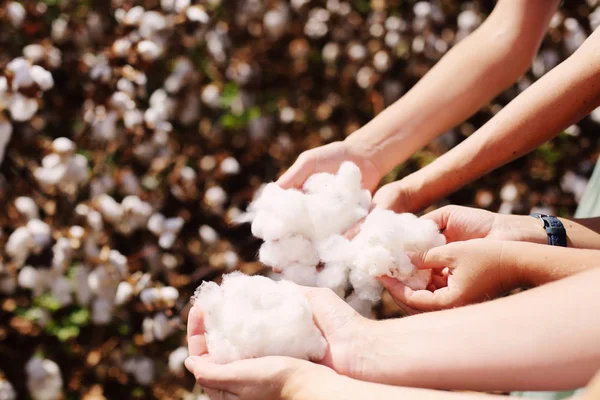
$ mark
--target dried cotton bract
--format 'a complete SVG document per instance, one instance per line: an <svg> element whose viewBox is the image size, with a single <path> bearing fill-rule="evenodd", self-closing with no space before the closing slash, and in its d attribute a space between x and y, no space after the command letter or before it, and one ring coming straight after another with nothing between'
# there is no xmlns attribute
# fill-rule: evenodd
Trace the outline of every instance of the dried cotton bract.
<svg viewBox="0 0 600 400"><path fill-rule="evenodd" d="M221 286L213 282L204 282L196 292L194 306L202 308L206 330L206 339L209 352L212 358L219 363L231 362L236 360L275 355L287 356L304 359L321 360L325 354L327 343L314 323L310 305L298 287L287 281L276 282L261 276L249 276L235 272L224 276Z"/></svg>

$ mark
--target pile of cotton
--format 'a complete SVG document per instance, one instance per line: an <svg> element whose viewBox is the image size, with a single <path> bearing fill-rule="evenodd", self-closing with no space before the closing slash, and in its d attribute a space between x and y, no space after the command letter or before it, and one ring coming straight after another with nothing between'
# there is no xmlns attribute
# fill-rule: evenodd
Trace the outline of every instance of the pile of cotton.
<svg viewBox="0 0 600 400"><path fill-rule="evenodd" d="M320 331L314 323L310 305L298 286L288 281L277 282L262 276L248 276L238 272L234 272L224 276L221 286L213 282L203 282L196 292L193 299L195 307L200 307L204 315L205 335L209 354L218 363L226 363L241 359L277 355L317 361L324 357L327 344Z"/></svg>
<svg viewBox="0 0 600 400"><path fill-rule="evenodd" d="M414 289L425 289L430 281L430 272L416 270L406 253L420 251L445 244L445 239L433 221L418 218L412 214L396 214L389 210L375 209L369 213L371 202L370 192L361 188L361 174L359 168L351 162L342 163L337 174L319 173L312 176L306 181L301 190L284 190L274 183L267 184L259 193L239 222L251 222L252 232L255 236L264 240L259 253L259 260L281 274L282 278L307 286L329 287L344 298L351 290L355 293L350 302L363 309L362 302L374 303L380 300L382 288L376 277L385 275L397 278ZM361 220L360 232L350 241L342 235Z"/></svg>

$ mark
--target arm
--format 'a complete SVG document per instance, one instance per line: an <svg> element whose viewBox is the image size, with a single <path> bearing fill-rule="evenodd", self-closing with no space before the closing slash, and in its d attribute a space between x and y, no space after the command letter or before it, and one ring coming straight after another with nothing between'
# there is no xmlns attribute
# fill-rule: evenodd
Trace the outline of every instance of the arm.
<svg viewBox="0 0 600 400"><path fill-rule="evenodd" d="M589 249L600 249L600 216L595 218L577 219L559 218L566 230L568 247L572 248ZM499 221L503 226L506 232L511 232L512 237L516 240L542 244L547 244L547 236L540 221L529 216L505 215L498 214Z"/></svg>
<svg viewBox="0 0 600 400"><path fill-rule="evenodd" d="M410 254L412 263L419 269L432 269L432 280L428 290L412 290L394 278L380 277L381 281L399 305L405 305L418 310L436 310L476 303L495 298L512 290L524 287L534 287L557 280L600 266L600 250L582 250L520 242L502 241L486 239L474 239L433 248L425 252ZM435 272L443 269L448 272Z"/></svg>
<svg viewBox="0 0 600 400"><path fill-rule="evenodd" d="M431 140L470 116L491 99L515 81L529 66L539 46L550 18L558 5L559 0L499 0L492 13L478 29L450 50L409 92L367 124L343 141L333 143L303 152L294 163L277 181L282 188L301 187L310 175L320 172L334 173L344 161L353 161L361 169L364 187L374 191L383 176Z"/></svg>
<svg viewBox="0 0 600 400"><path fill-rule="evenodd" d="M410 200L409 209L417 210L450 193L493 169L534 149L586 115L600 104L600 30L596 30L573 55L527 89L469 138L434 162L394 184L397 191L408 191Z"/></svg>
<svg viewBox="0 0 600 400"><path fill-rule="evenodd" d="M600 267L572 277L508 297L480 304L450 310L417 315L397 320L373 322L373 333L365 350L364 362L372 365L371 380L392 384L444 389L497 390L562 390L584 386L600 366L600 347L596 344L600 333L600 297L597 292L600 281Z"/></svg>
<svg viewBox="0 0 600 400"><path fill-rule="evenodd" d="M376 399L434 400L499 400L506 397L475 393L452 393L433 390L399 387L360 381L336 374L332 371L328 373L314 368L310 368L311 373L292 376L285 388L283 398L293 400L318 400L345 399L349 400Z"/></svg>
<svg viewBox="0 0 600 400"><path fill-rule="evenodd" d="M348 142L363 148L367 151L369 159L373 160L381 174L385 174L433 139L470 116L511 84L526 71L537 51L550 19L558 4L556 0L542 0L528 1L500 0L486 21L474 32L450 50L408 93L347 139Z"/></svg>

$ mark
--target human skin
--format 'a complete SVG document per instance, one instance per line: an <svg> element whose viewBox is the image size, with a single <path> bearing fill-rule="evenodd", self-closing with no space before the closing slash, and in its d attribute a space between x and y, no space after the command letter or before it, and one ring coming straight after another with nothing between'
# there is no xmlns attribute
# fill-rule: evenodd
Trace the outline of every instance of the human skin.
<svg viewBox="0 0 600 400"><path fill-rule="evenodd" d="M492 391L533 390L566 390L584 386L600 367L600 348L596 345L600 332L600 320L594 317L600 314L600 298L595 291L600 281L600 267L511 296L479 304L454 309L422 314L399 319L376 321L365 319L356 313L330 290L317 288L306 289L309 302L314 305L315 320L330 346L322 365L350 378L391 385L423 388ZM200 384L219 390L226 390L220 384L237 384L239 388L248 386L233 379L240 374L238 370L223 375L229 382L222 382L218 372L219 367L205 368L211 363L206 346L201 311L194 305L188 321L188 343L191 357L203 357L204 372L193 369ZM291 367L277 356L279 369L261 372L257 364L251 365L254 375L243 375L243 379L262 385L274 379L281 385L274 388L278 394L283 388L277 378ZM235 367L244 370L250 365L246 361L242 367ZM204 375L212 371L218 375Z"/></svg>
<svg viewBox="0 0 600 400"><path fill-rule="evenodd" d="M438 228L442 231L448 242L462 241L483 238L488 238L500 240L521 241L542 244L548 244L548 238L542 223L539 219L528 216L499 214L480 209L454 205L449 205L435 210L421 217L437 222ZM577 219L559 218L566 230L568 247L572 248L593 249L600 249L600 217L595 218Z"/></svg>
<svg viewBox="0 0 600 400"><path fill-rule="evenodd" d="M460 144L425 167L401 180L382 187L375 195L373 201L381 207L388 208L398 211L413 211L418 210L451 193L466 184L502 165L527 153L553 137L588 114L600 105L600 29L596 29L574 54L537 81L517 97L477 131Z"/></svg>
<svg viewBox="0 0 600 400"><path fill-rule="evenodd" d="M380 280L400 306L406 305L414 310L429 311L461 306L493 299L514 289L525 287L535 287L554 281L600 266L600 251L568 248L521 242L504 241L489 239L474 239L472 240L455 242L420 253L410 253L412 263L419 269L429 269L433 271L430 290L412 290L397 280L389 277L381 277Z"/></svg>
<svg viewBox="0 0 600 400"><path fill-rule="evenodd" d="M509 86L527 70L538 49L550 19L559 4L558 0L532 0L525 2L518 0L500 0L490 15L478 29L451 49L415 86L400 99L342 142L337 142L304 152L294 164L277 182L284 188L300 187L309 176L318 172L336 172L343 161L353 161L360 167L363 174L363 185L373 191L382 177L433 139L463 121Z"/></svg>

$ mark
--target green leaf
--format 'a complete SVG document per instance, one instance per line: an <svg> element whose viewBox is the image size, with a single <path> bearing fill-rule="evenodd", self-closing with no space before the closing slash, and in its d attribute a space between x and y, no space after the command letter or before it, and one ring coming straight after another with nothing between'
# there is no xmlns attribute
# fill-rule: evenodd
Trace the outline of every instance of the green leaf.
<svg viewBox="0 0 600 400"><path fill-rule="evenodd" d="M89 313L88 309L83 308L79 308L71 313L68 317L68 321L72 324L77 326L81 326L86 325L89 323Z"/></svg>
<svg viewBox="0 0 600 400"><path fill-rule="evenodd" d="M34 300L34 305L46 309L51 312L55 312L62 307L61 303L49 293L45 293L35 299Z"/></svg>

